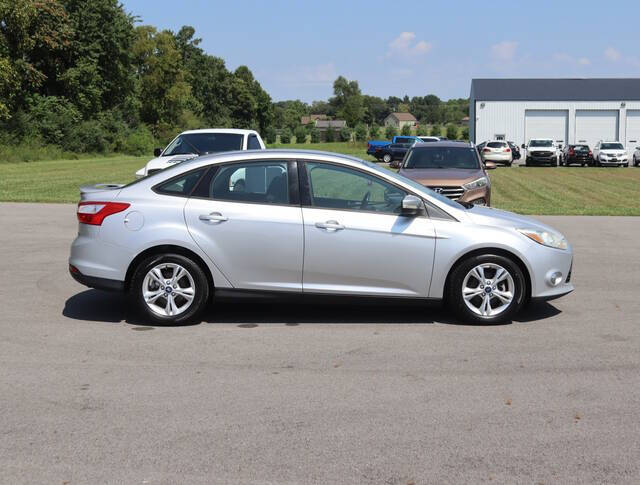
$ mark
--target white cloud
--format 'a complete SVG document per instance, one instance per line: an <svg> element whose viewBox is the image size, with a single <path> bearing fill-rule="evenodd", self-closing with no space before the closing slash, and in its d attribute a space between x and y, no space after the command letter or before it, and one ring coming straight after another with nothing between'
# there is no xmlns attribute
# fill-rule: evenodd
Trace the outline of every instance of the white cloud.
<svg viewBox="0 0 640 485"><path fill-rule="evenodd" d="M616 49L612 47L608 47L604 52L605 57L609 60L612 61L616 61L620 60L621 56L621 53Z"/></svg>
<svg viewBox="0 0 640 485"><path fill-rule="evenodd" d="M500 61L504 61L509 62L514 60L518 44L517 42L513 41L505 41L498 43L491 46L491 54L494 59Z"/></svg>
<svg viewBox="0 0 640 485"><path fill-rule="evenodd" d="M417 35L413 32L403 32L389 43L388 57L395 56L412 57L416 57L425 55L431 51L433 47L431 43L424 40L415 41Z"/></svg>

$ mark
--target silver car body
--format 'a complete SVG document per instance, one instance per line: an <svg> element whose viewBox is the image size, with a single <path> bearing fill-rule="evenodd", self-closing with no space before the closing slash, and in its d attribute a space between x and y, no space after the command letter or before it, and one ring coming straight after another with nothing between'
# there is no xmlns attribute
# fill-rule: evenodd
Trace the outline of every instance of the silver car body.
<svg viewBox="0 0 640 485"><path fill-rule="evenodd" d="M127 210L108 216L99 227L79 223L79 233L72 245L69 263L87 277L114 283L113 287L124 288L134 260L145 251L158 246L177 246L192 252L205 262L216 289L268 290L272 291L439 299L443 297L447 276L456 262L471 252L479 250L501 250L518 258L526 268L530 284L530 297L550 299L573 291L573 285L567 281L573 257L571 248L557 249L536 243L516 230L523 228L554 231L547 226L530 218L499 210L475 206L468 209L392 172L352 157L315 151L268 150L257 152L234 152L200 157L166 169L128 186L94 186L82 190L82 201L119 201L131 204ZM427 205L429 214L415 217L360 211L322 209L300 205L267 205L156 194L152 188L163 181L200 167L237 161L261 161L265 160L320 161L358 169L392 183L421 198ZM562 273L562 283L554 286L549 282L550 274Z"/></svg>

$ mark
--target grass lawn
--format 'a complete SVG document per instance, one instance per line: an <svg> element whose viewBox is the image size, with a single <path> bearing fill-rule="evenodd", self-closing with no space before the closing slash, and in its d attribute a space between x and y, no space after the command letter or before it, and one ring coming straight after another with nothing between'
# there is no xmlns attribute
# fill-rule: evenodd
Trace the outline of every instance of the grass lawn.
<svg viewBox="0 0 640 485"><path fill-rule="evenodd" d="M489 172L493 185L492 206L524 214L609 215L640 215L640 168L583 168L579 167L537 168L502 167ZM151 157L116 156L82 159L11 163L0 163L0 201L53 202L78 202L80 185L103 182L126 183L134 179L134 172L145 164ZM275 145L270 148L304 148L344 153L366 158L366 143L336 143Z"/></svg>

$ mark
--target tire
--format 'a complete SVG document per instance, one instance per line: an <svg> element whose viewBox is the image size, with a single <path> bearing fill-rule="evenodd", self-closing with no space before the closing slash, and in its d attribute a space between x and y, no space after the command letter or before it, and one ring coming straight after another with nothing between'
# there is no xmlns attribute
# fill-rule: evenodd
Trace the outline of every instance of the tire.
<svg viewBox="0 0 640 485"><path fill-rule="evenodd" d="M507 167L511 167L512 166L512 162L508 162L506 165Z"/></svg>
<svg viewBox="0 0 640 485"><path fill-rule="evenodd" d="M484 254L469 257L457 265L453 270L450 276L446 298L451 310L464 322L479 324L492 324L510 321L522 307L526 298L526 280L520 267L507 257L491 254ZM473 273L483 276L478 271L479 266L483 269L484 279L483 285ZM470 295L474 289L479 293L469 298L462 297L465 290ZM486 290L486 281L492 281L491 291ZM487 311L483 310L487 298L491 309ZM511 294L511 299L505 302L503 295ZM497 276L500 280L497 285L493 285L493 279ZM506 273L500 273L501 268Z"/></svg>
<svg viewBox="0 0 640 485"><path fill-rule="evenodd" d="M384 162L389 164L392 160L392 159L391 155L387 154L385 154L382 158L382 159Z"/></svg>
<svg viewBox="0 0 640 485"><path fill-rule="evenodd" d="M182 325L201 321L199 317L208 305L210 290L208 279L203 269L191 259L179 254L169 253L149 257L140 262L133 275L129 290L129 297L135 308L144 320L159 325ZM155 297L153 302L148 303L144 294L146 290L148 300ZM179 277L174 280L175 275Z"/></svg>

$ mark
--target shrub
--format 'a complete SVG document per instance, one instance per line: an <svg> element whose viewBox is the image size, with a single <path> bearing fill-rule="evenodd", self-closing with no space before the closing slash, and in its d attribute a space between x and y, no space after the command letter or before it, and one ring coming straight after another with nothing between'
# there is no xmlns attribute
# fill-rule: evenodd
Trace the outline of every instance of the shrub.
<svg viewBox="0 0 640 485"><path fill-rule="evenodd" d="M327 142L331 142L335 141L335 133L333 129L334 128L328 127L325 132L325 141Z"/></svg>
<svg viewBox="0 0 640 485"><path fill-rule="evenodd" d="M320 133L318 129L314 128L311 131L310 135L311 139L311 143L319 143L320 141Z"/></svg>
<svg viewBox="0 0 640 485"><path fill-rule="evenodd" d="M122 144L122 152L133 155L141 155L153 153L153 149L156 147L157 143L150 129L144 125L139 125L136 129L129 133L125 138Z"/></svg>
<svg viewBox="0 0 640 485"><path fill-rule="evenodd" d="M355 140L358 141L365 141L367 136L367 130L365 125L363 124L358 124L355 129Z"/></svg>
<svg viewBox="0 0 640 485"><path fill-rule="evenodd" d="M404 136L408 136L411 135L411 128L408 124L403 125L403 126L401 130L401 134Z"/></svg>
<svg viewBox="0 0 640 485"><path fill-rule="evenodd" d="M304 126L300 125L295 129L295 133L296 143L306 143L306 136L307 134L305 129Z"/></svg>
<svg viewBox="0 0 640 485"><path fill-rule="evenodd" d="M63 143L63 148L78 153L103 153L109 150L109 144L102 127L98 120L91 120L82 122L73 126Z"/></svg>
<svg viewBox="0 0 640 485"><path fill-rule="evenodd" d="M456 140L458 137L458 127L453 124L448 124L446 128L446 137L452 140Z"/></svg>
<svg viewBox="0 0 640 485"><path fill-rule="evenodd" d="M352 133L351 129L347 127L344 127L340 130L339 135L340 141L345 142L351 141L351 137Z"/></svg>
<svg viewBox="0 0 640 485"><path fill-rule="evenodd" d="M441 125L437 124L434 124L431 129L431 136L438 136L438 137L442 136L442 129Z"/></svg>
<svg viewBox="0 0 640 485"><path fill-rule="evenodd" d="M461 138L468 141L470 137L469 128L468 126L462 129Z"/></svg>
<svg viewBox="0 0 640 485"><path fill-rule="evenodd" d="M391 125L388 125L385 129L385 135L386 139L390 140L395 136L397 135L397 131L395 127Z"/></svg>
<svg viewBox="0 0 640 485"><path fill-rule="evenodd" d="M70 134L71 130L81 119L80 113L73 104L63 97L34 95L28 101L28 110L26 116L26 125L27 135L41 137L45 143L61 145Z"/></svg>
<svg viewBox="0 0 640 485"><path fill-rule="evenodd" d="M372 139L374 139L380 136L380 128L376 123L372 124L369 130L369 137Z"/></svg>
<svg viewBox="0 0 640 485"><path fill-rule="evenodd" d="M425 125L419 125L417 130L416 133L419 136L426 136L429 134L428 129L429 128Z"/></svg>
<svg viewBox="0 0 640 485"><path fill-rule="evenodd" d="M281 131L280 136L280 143L287 144L291 143L292 134L290 129L289 128L285 128Z"/></svg>
<svg viewBox="0 0 640 485"><path fill-rule="evenodd" d="M277 139L277 134L275 128L274 128L270 126L266 129L265 134L265 142L268 144L275 144Z"/></svg>

